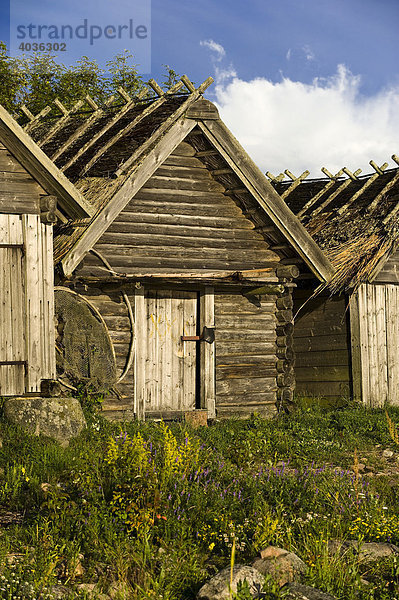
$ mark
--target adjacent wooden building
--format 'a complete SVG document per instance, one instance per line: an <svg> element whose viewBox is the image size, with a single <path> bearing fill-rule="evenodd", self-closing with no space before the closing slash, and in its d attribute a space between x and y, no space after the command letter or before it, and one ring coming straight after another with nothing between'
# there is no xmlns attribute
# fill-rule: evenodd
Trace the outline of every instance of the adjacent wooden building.
<svg viewBox="0 0 399 600"><path fill-rule="evenodd" d="M285 183L270 175L274 186L321 248L335 268L335 273L328 285L320 287L318 282L305 272L298 278L298 288L294 291L296 373L297 393L328 398L333 402L345 398L352 397L371 407L381 407L386 403L399 405L399 291L398 214L399 169L387 169L387 162L380 167L371 161L375 174L362 176L360 170L353 173L344 168L334 176L325 169L326 179L306 180L306 172L298 179ZM393 158L399 165L399 159L394 154Z"/></svg>
<svg viewBox="0 0 399 600"><path fill-rule="evenodd" d="M79 378L110 390L103 407L109 418L177 417L187 411L206 410L209 417L259 413L270 416L281 405L292 400L294 383L292 291L299 271L325 284L333 275L333 268L316 243L224 125L214 105L201 97L211 80L196 88L185 76L166 94L152 81L148 97L132 98L124 91L100 108L90 97L67 110L58 102L58 114L46 109L35 117L25 110L23 129L2 111L0 116L42 161L46 177L40 177L30 164L24 167L39 187L36 195L52 194L58 197L54 233L57 376L64 386L75 387ZM18 157L0 127L0 138L10 156ZM46 371L43 358L42 375L52 378L55 366ZM50 328L44 343L51 338Z"/></svg>

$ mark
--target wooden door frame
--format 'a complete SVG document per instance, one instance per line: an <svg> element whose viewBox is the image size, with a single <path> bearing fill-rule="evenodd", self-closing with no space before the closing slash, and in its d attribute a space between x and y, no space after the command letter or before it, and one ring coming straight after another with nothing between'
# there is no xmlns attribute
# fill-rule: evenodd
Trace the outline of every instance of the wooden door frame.
<svg viewBox="0 0 399 600"><path fill-rule="evenodd" d="M138 420L145 421L145 378L146 352L137 352L138 345L146 343L146 290L156 288L152 285L148 286L141 285L135 289L135 341L134 376L134 412ZM211 344L204 342L199 344L200 378L199 382L200 390L200 408L208 410L208 418L214 418L216 413L215 408L215 341ZM214 299L214 287L206 286L199 289L191 290L199 292L200 304L199 324L201 332L204 326L215 328ZM182 290L181 286L168 286L168 289Z"/></svg>

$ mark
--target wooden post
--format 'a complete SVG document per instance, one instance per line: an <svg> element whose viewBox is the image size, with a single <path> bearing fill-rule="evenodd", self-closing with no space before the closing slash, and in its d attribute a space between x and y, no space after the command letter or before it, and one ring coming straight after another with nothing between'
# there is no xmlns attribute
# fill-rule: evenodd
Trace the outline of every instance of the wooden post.
<svg viewBox="0 0 399 600"><path fill-rule="evenodd" d="M146 337L146 300L143 286L135 289L135 351L134 374L134 412L138 420L145 421L145 366L146 346L147 342Z"/></svg>
<svg viewBox="0 0 399 600"><path fill-rule="evenodd" d="M200 345L200 378L201 408L207 409L209 419L213 419L216 415L215 402L215 342L211 343L203 342ZM203 326L215 328L214 298L214 288L208 286L201 292L200 299L201 329Z"/></svg>

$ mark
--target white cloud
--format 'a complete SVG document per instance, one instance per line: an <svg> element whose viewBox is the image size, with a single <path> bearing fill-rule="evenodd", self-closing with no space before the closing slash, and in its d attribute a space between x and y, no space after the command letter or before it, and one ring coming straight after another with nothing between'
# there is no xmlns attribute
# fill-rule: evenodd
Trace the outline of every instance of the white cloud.
<svg viewBox="0 0 399 600"><path fill-rule="evenodd" d="M286 54L286 60L289 61L291 57L291 48L289 48Z"/></svg>
<svg viewBox="0 0 399 600"><path fill-rule="evenodd" d="M200 41L200 45L206 47L212 52L214 53L213 56L214 60L219 61L221 61L223 57L224 58L226 53L224 47L220 44L211 39L207 40L204 40Z"/></svg>
<svg viewBox="0 0 399 600"><path fill-rule="evenodd" d="M313 177L323 176L319 169L324 166L334 173L345 165L353 171L360 167L365 174L373 171L368 163L371 158L380 164L387 161L391 167L396 165L389 158L394 153L399 153L399 86L383 90L371 97L363 97L360 91L361 77L352 74L344 65L339 65L335 74L328 78L317 78L310 85L285 78L276 83L261 77L248 81L238 78L233 67L224 68L218 63L216 73L216 102L223 120L263 171L269 170L276 175L287 168L297 175L309 168Z"/></svg>

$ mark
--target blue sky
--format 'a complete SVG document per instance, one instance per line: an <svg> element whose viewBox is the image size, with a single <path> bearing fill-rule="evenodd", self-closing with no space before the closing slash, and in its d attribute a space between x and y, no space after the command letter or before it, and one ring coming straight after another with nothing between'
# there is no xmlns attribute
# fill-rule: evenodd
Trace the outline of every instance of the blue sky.
<svg viewBox="0 0 399 600"><path fill-rule="evenodd" d="M224 120L264 169L302 168L307 160L313 170L323 165L336 169L341 159L348 161L347 167L355 169L359 164L349 164L351 159L360 161L365 172L370 170L364 163L367 156L381 162L395 152L399 153L399 124L395 109L399 96L398 54L399 46L399 1L393 0L152 0L151 55L151 75L160 80L163 64L169 64L179 73L185 73L198 84L211 74L216 76L217 84L209 88L208 96L216 102ZM9 41L9 3L1 0L0 40ZM48 0L22 0L27 13L34 9L44 21L49 10ZM127 13L129 4L126 0L109 1L109 17ZM323 134L324 146L314 136L323 124L326 129ZM54 14L61 10L62 4L50 2ZM109 46L104 44L103 62L108 59ZM78 1L73 12L75 17L80 8ZM90 6L94 0L86 0L85 7ZM246 109L252 113L243 118ZM292 162L283 165L285 159Z"/></svg>

